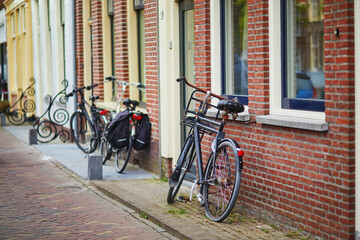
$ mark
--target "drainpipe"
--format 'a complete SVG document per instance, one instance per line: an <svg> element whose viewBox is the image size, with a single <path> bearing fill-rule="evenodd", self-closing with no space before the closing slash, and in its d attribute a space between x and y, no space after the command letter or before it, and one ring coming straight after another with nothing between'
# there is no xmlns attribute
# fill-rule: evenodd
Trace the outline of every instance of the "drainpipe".
<svg viewBox="0 0 360 240"><path fill-rule="evenodd" d="M360 70L356 66L360 64L360 44L356 44L356 43L360 43L360 13L359 15L360 7L360 1L354 1L354 11L355 29L355 239L360 240L360 180L360 116Z"/></svg>

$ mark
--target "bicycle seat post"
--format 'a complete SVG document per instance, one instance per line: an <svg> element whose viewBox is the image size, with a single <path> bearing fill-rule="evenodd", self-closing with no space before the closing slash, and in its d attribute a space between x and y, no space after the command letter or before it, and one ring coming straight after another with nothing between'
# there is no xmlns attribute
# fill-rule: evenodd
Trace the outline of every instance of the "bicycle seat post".
<svg viewBox="0 0 360 240"><path fill-rule="evenodd" d="M206 107L205 107L208 100L211 94L211 92L209 91L207 91L204 101L202 107L201 105L200 113L204 113Z"/></svg>

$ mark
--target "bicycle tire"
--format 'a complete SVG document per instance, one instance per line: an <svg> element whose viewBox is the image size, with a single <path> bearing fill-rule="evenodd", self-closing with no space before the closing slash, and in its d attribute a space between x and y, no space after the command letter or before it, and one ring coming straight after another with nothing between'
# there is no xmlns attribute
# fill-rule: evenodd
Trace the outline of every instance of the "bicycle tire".
<svg viewBox="0 0 360 240"><path fill-rule="evenodd" d="M72 135L74 141L80 150L87 154L90 153L94 152L97 146L97 140L94 136L92 132L88 127L87 124L88 126L86 115L82 112L78 112L78 111L73 113L70 119L70 125L71 137Z"/></svg>
<svg viewBox="0 0 360 240"><path fill-rule="evenodd" d="M237 153L237 147L231 140L225 139L218 144L217 152L214 165L213 151L210 156L208 164L206 165L205 174L205 180L206 184L204 186L203 192L206 216L213 221L220 222L227 218L234 206L237 200L240 188L240 186L242 171L239 167L239 159ZM213 169L215 165L215 177Z"/></svg>
<svg viewBox="0 0 360 240"><path fill-rule="evenodd" d="M129 144L128 146L117 150L115 154L115 168L118 173L122 173L125 169L130 159L133 144L133 140L131 136L130 135Z"/></svg>
<svg viewBox="0 0 360 240"><path fill-rule="evenodd" d="M102 138L100 144L100 153L102 157L102 161L103 165L111 158L112 152L112 148L111 146L106 139Z"/></svg>
<svg viewBox="0 0 360 240"><path fill-rule="evenodd" d="M170 186L168 191L167 200L168 203L171 204L173 203L179 191L186 174L190 169L196 154L194 154L194 147L195 147L194 143L194 139L193 135L189 135L191 136L188 136L185 143L178 160L176 165L181 164L181 172L179 178L178 183L173 187ZM181 158L183 151L185 155L183 155L184 159L184 162Z"/></svg>

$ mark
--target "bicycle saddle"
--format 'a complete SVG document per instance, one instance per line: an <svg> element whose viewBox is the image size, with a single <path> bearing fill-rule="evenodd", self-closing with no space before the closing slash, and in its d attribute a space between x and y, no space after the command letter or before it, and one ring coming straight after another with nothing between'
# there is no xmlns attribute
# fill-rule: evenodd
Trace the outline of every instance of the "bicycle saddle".
<svg viewBox="0 0 360 240"><path fill-rule="evenodd" d="M130 107L131 106L135 107L139 105L139 102L135 100L131 100L128 98L124 100L123 103L126 107Z"/></svg>
<svg viewBox="0 0 360 240"><path fill-rule="evenodd" d="M217 107L220 110L228 111L230 113L239 113L244 111L244 108L243 104L240 103L235 101L229 100L222 100L218 102Z"/></svg>

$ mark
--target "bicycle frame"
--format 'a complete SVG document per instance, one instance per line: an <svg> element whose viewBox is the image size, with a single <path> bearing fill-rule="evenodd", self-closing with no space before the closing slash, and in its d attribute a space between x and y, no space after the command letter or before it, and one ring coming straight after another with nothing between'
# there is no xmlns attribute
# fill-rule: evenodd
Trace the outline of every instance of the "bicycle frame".
<svg viewBox="0 0 360 240"><path fill-rule="evenodd" d="M226 117L224 116L221 122L214 121L218 118L220 111L216 114L215 120L207 119L209 118L203 117L206 115L208 106L214 106L207 102L211 94L207 93L204 102L194 97L198 90L194 90L190 97L187 107L185 111L196 115L194 123L187 124L186 122L188 118L184 117L182 123L192 128L187 137L191 137L193 134L193 146L195 146L195 152L191 153L191 161L188 167L191 167L192 163L194 159L194 153L196 153L197 161L197 171L198 177L195 181L190 194L190 201L192 196L192 192L196 184L200 185L200 189L199 192L201 193L203 189L202 189L205 183L204 178L205 173L204 172L202 157L201 142L205 133L211 135L215 133L216 135L213 143L215 147L214 152L216 152L216 146L218 146L218 142L222 140L225 136L223 129L225 125ZM199 108L198 112L193 111L189 110L190 103L192 99L202 102ZM213 157L215 161L216 154L213 154ZM193 151L193 148L188 149ZM206 163L209 164L211 160ZM215 168L212 169L215 171ZM214 161L212 161L215 165Z"/></svg>
<svg viewBox="0 0 360 240"><path fill-rule="evenodd" d="M94 136L98 136L98 130L95 125L96 123L94 115L92 108L94 107L94 103L91 104L93 105L89 105L85 100L84 98L84 94L81 90L79 93L81 98L81 103L78 103L78 107L80 108L80 111L84 113L87 120L87 124L89 124L90 129ZM91 119L88 112L86 108L86 106L89 107L90 111L92 113Z"/></svg>

